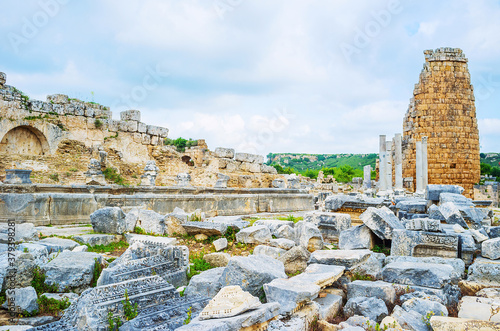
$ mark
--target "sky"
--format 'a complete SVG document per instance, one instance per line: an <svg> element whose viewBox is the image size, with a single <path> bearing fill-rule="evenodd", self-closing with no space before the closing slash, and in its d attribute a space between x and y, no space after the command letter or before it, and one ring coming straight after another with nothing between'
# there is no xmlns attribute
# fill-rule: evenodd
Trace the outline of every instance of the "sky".
<svg viewBox="0 0 500 331"><path fill-rule="evenodd" d="M143 122L170 128L169 138L205 139L210 149L229 147L238 151L265 155L269 153L378 153L378 135L385 134L389 138L402 131L403 119L424 62L423 50L444 47L461 48L469 60L469 68L474 89L482 152L500 152L500 1L486 0L406 0L301 0L105 0L63 0L15 1L3 2L0 17L0 71L7 73L7 84L15 86L34 99L45 100L46 95L60 93L86 101L93 101L111 107L114 119L119 119L119 112L128 109L140 109Z"/></svg>

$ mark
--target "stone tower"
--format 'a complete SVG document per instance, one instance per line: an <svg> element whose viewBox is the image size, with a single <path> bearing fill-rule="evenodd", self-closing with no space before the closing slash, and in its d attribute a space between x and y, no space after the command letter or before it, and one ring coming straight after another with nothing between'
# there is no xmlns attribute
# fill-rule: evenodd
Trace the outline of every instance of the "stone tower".
<svg viewBox="0 0 500 331"><path fill-rule="evenodd" d="M473 185L480 181L480 153L479 136L473 90L467 65L467 61L461 49L455 48L441 48L434 50L425 50L425 63L420 75L419 81L416 85L403 124L403 177L413 177L415 188L416 172L416 142L428 136L428 184L456 184L465 187L464 195L473 198Z"/></svg>

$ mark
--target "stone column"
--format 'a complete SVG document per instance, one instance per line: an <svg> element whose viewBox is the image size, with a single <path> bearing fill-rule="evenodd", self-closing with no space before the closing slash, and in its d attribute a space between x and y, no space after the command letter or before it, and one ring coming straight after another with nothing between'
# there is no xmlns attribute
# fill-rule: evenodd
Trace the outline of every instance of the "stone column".
<svg viewBox="0 0 500 331"><path fill-rule="evenodd" d="M395 157L394 161L395 165L395 189L398 190L402 190L403 188L402 162L402 137L400 133L396 134L394 139L395 147Z"/></svg>
<svg viewBox="0 0 500 331"><path fill-rule="evenodd" d="M427 187L428 183L428 160L427 155L428 151L427 144L428 137L424 136L423 138L422 136L422 162L423 182L423 189L424 191Z"/></svg>
<svg viewBox="0 0 500 331"><path fill-rule="evenodd" d="M367 189L371 188L371 166L369 165L367 165L363 167L364 173L364 177L363 184L363 188Z"/></svg>
<svg viewBox="0 0 500 331"><path fill-rule="evenodd" d="M423 191L423 178L422 157L422 142L417 140L416 145L416 192L418 193L422 193Z"/></svg>
<svg viewBox="0 0 500 331"><path fill-rule="evenodd" d="M386 173L385 169L386 165L386 136L384 135L380 135L379 138L379 191L384 191L387 189L386 182Z"/></svg>
<svg viewBox="0 0 500 331"><path fill-rule="evenodd" d="M386 175L386 183L387 191L392 192L393 187L392 183L393 183L392 173L393 175L392 163L393 165L392 150L392 141L387 141L386 144L386 165L385 169Z"/></svg>

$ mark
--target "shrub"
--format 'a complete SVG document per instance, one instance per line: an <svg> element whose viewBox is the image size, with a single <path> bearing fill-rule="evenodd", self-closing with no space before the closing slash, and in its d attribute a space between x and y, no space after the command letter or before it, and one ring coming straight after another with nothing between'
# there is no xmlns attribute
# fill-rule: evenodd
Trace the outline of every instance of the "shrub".
<svg viewBox="0 0 500 331"><path fill-rule="evenodd" d="M58 291L58 287L56 284L48 285L45 283L46 277L45 273L38 267L33 268L33 280L31 281L31 285L35 290L38 295L45 293L57 293Z"/></svg>
<svg viewBox="0 0 500 331"><path fill-rule="evenodd" d="M204 258L204 254L205 253L201 252L197 254L195 253L190 256L190 262L193 264L190 266L190 270L188 274L188 279L189 279L196 275L201 273L203 271L210 270L208 269L214 268L214 266L207 262Z"/></svg>
<svg viewBox="0 0 500 331"><path fill-rule="evenodd" d="M37 300L37 302L39 306L39 313L42 314L48 314L54 316L58 316L61 311L67 309L70 305L69 299L67 298L62 299L64 300L59 300L52 298L48 298L45 296L40 296Z"/></svg>
<svg viewBox="0 0 500 331"><path fill-rule="evenodd" d="M103 267L96 257L94 260L95 260L93 273L93 277L90 285L91 287L95 287L97 286L97 282L99 278L101 273L102 273Z"/></svg>
<svg viewBox="0 0 500 331"><path fill-rule="evenodd" d="M103 122L99 119L96 119L94 122L95 128L101 128L103 126Z"/></svg>
<svg viewBox="0 0 500 331"><path fill-rule="evenodd" d="M192 140L191 138L187 139L185 139L180 137L176 139L175 140L167 138L164 139L164 144L166 145L170 145L175 146L178 152L184 152L186 148L188 148L193 147L198 145L198 141L196 140Z"/></svg>
<svg viewBox="0 0 500 331"><path fill-rule="evenodd" d="M118 185L126 186L128 185L123 177L119 174L115 168L106 168L103 172L104 175L106 180L110 181Z"/></svg>

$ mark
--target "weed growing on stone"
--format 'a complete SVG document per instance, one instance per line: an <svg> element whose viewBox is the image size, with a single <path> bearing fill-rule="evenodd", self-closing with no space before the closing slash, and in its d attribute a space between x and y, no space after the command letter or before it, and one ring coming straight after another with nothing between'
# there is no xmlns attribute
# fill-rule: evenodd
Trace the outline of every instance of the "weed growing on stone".
<svg viewBox="0 0 500 331"><path fill-rule="evenodd" d="M108 140L109 139L113 139L118 137L118 132L116 132L116 134L112 136L104 137L104 141Z"/></svg>
<svg viewBox="0 0 500 331"><path fill-rule="evenodd" d="M311 331L320 331L321 329L321 328L318 321L319 320L319 316L317 315L316 314L310 323L309 322L309 326L308 330Z"/></svg>
<svg viewBox="0 0 500 331"><path fill-rule="evenodd" d="M355 272L357 273L353 273L351 277L351 281L359 280L368 281L375 281L375 279L373 276L365 274L359 273Z"/></svg>
<svg viewBox="0 0 500 331"><path fill-rule="evenodd" d="M59 174L55 173L54 174L50 174L49 177L52 180L56 182L59 182Z"/></svg>
<svg viewBox="0 0 500 331"><path fill-rule="evenodd" d="M58 287L56 284L48 285L45 283L46 277L45 273L38 267L33 268L33 280L31 281L31 285L35 290L38 296L44 293L57 293L58 291Z"/></svg>
<svg viewBox="0 0 500 331"><path fill-rule="evenodd" d="M97 282L99 278L101 273L102 273L103 267L96 257L95 259L93 273L93 277L90 285L91 287L95 287L97 286Z"/></svg>
<svg viewBox="0 0 500 331"><path fill-rule="evenodd" d="M124 310L124 315L126 320L128 321L134 319L138 314L138 305L137 301L133 306L131 303L129 299L128 292L129 291L125 290L125 299L126 300L122 301Z"/></svg>
<svg viewBox="0 0 500 331"><path fill-rule="evenodd" d="M66 298L59 300L52 298L48 298L45 296L40 296L37 301L39 308L39 314L46 315L58 316L60 312L68 308L71 304L68 298Z"/></svg>
<svg viewBox="0 0 500 331"><path fill-rule="evenodd" d="M190 279L194 276L201 273L201 272L216 267L208 263L204 258L204 251L197 253L191 255L189 259L191 264L190 269L187 276L189 280Z"/></svg>
<svg viewBox="0 0 500 331"><path fill-rule="evenodd" d="M140 227L136 226L135 225L134 230L133 232L137 234L141 234L144 235L146 234L145 230Z"/></svg>
<svg viewBox="0 0 500 331"><path fill-rule="evenodd" d="M390 254L390 248L388 247L375 245L372 251L378 253L382 253L389 257Z"/></svg>
<svg viewBox="0 0 500 331"><path fill-rule="evenodd" d="M0 294L0 306L3 305L6 300L6 293L5 289L1 291Z"/></svg>
<svg viewBox="0 0 500 331"><path fill-rule="evenodd" d="M111 331L118 330L119 328L122 324L120 317L114 317L114 315L110 310L108 313L108 322L109 330Z"/></svg>
<svg viewBox="0 0 500 331"><path fill-rule="evenodd" d="M103 122L99 119L96 119L94 122L95 128L97 128L97 129L102 127L103 126Z"/></svg>
<svg viewBox="0 0 500 331"><path fill-rule="evenodd" d="M26 247L24 247L23 252L25 253L29 253L29 249Z"/></svg>
<svg viewBox="0 0 500 331"><path fill-rule="evenodd" d="M191 311L192 307L188 307L190 308L187 311L187 317L184 321L183 324L186 325L190 323L191 321L192 309Z"/></svg>

